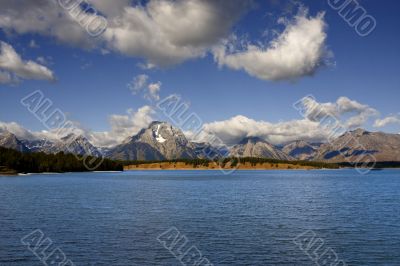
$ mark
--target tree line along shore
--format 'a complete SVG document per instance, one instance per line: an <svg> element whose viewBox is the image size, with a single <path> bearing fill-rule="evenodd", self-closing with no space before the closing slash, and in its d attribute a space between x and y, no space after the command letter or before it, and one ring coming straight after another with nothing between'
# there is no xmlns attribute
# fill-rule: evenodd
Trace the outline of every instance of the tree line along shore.
<svg viewBox="0 0 400 266"><path fill-rule="evenodd" d="M295 160L284 160L265 158L249 157L237 158L233 157L219 160L197 159L183 159L154 161L120 161L123 165L124 170L207 170L219 169L260 170L278 170L297 169L301 170L324 169L357 168L368 168L374 170L378 170L388 168L400 168L400 162L395 161L391 161L368 163L359 163L345 162L333 163L313 161Z"/></svg>
<svg viewBox="0 0 400 266"><path fill-rule="evenodd" d="M100 171L123 171L123 165L119 162L107 159L103 159L91 157L86 157L86 160L84 161L83 158L72 154L66 154L62 152L55 154L47 154L42 152L36 153L24 153L11 149L0 147L0 174L27 173L55 172L59 173L66 172L83 172L90 171L85 164L85 162L92 162L92 165L98 165L95 170Z"/></svg>
<svg viewBox="0 0 400 266"><path fill-rule="evenodd" d="M146 170L211 170L215 169L264 170L275 169L277 170L296 169L302 170L325 169L354 168L355 166L349 163L332 163L309 161L293 161L263 158L246 157L244 158L226 158L219 160L197 159L182 159L155 161L120 161L88 157L88 160L93 162L93 165L99 165L93 170L100 171ZM47 154L42 152L36 153L24 153L11 149L0 147L0 174L5 175L12 175L20 173L31 173L54 172L60 173L65 172L86 172L92 170L87 168L81 157L71 154L67 154L62 152L55 154ZM366 165L363 167L373 167L374 169L387 168L400 168L400 162L379 162L374 165Z"/></svg>
<svg viewBox="0 0 400 266"><path fill-rule="evenodd" d="M152 161L124 161L124 170L147 170L145 169L160 170L199 169L211 169L241 169L245 170L258 169L260 170L265 169L304 169L308 170L313 169L336 169L340 167L338 164L306 161L292 161L262 158L247 157L243 158L227 158L219 160L195 159L182 159L174 160Z"/></svg>

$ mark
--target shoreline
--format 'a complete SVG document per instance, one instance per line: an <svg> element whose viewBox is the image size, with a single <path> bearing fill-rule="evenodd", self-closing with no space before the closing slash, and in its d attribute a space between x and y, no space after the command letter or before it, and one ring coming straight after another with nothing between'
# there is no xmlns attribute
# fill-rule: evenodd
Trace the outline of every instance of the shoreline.
<svg viewBox="0 0 400 266"><path fill-rule="evenodd" d="M300 171L298 170L303 171L324 170L342 170L340 169L290 169L271 169L273 168L267 169L268 168L262 169L261 168L255 169L257 168L251 169L241 169L229 168L231 169L225 168L216 168L212 169L198 168L170 168L162 169L142 168L138 168L134 169L130 169L124 170L124 172L145 171L218 171L225 170L230 171L228 170L237 171L270 171L268 170L275 171L279 170L282 171Z"/></svg>
<svg viewBox="0 0 400 266"><path fill-rule="evenodd" d="M121 173L125 171L83 171L81 172L38 172L20 173L16 172L4 173L0 172L0 177L5 176L24 176L39 175L37 174L44 175L58 175L74 173Z"/></svg>
<svg viewBox="0 0 400 266"><path fill-rule="evenodd" d="M326 168L312 168L308 169L304 168L291 169L267 168L211 168L135 168L133 169L126 169L123 171L96 171L74 172L50 173L46 172L40 173L0 173L0 177L10 177L21 176L44 175L58 175L74 173L121 173L125 172L146 171L155 171L153 172L160 171L218 171L225 170L230 171L228 170L239 171L324 171L347 170L351 170L351 169L355 170L355 168L332 168L334 169ZM377 170L400 170L400 168L381 168Z"/></svg>
<svg viewBox="0 0 400 266"><path fill-rule="evenodd" d="M222 167L216 163L202 164L196 164L181 162L157 162L153 163L145 163L133 164L124 166L124 171L137 170L201 170L224 170L228 171L245 170L306 170L325 169L322 167L317 167L313 166L296 164L284 163L271 163L267 162L254 164L248 162L232 166L228 163Z"/></svg>
<svg viewBox="0 0 400 266"><path fill-rule="evenodd" d="M273 171L280 170L280 171L287 170L302 170L306 171L325 170L356 170L356 168L350 168L346 167L340 168L293 168L289 169L283 168L151 168L145 167L147 168L134 168L124 169L123 173L124 172L133 171L175 171L173 170L180 171L192 170L195 171L214 171L225 170L246 171L256 171L275 170ZM400 170L400 168L381 168L377 169L370 169L370 171L389 170Z"/></svg>
<svg viewBox="0 0 400 266"><path fill-rule="evenodd" d="M204 167L206 166L195 167L187 165L186 167L160 167L158 163L156 168L154 164L143 164L147 167L140 167L133 165L124 166L124 170L120 171L94 171L72 172L49 172L27 173L20 173L11 171L5 172L0 172L0 177L26 176L37 175L59 175L73 173L118 173L138 171L225 171L267 171L271 170L274 171L278 170L282 171L289 170L305 171L320 170L355 170L356 168L345 167L333 168L321 168L313 167L305 166L307 167L301 166L288 168L286 167L264 167L260 166L252 167L244 167L232 168L234 167L226 168L228 167L223 168L212 166L214 167ZM389 168L385 168L371 169L371 171L388 170L400 170L400 168L387 167Z"/></svg>

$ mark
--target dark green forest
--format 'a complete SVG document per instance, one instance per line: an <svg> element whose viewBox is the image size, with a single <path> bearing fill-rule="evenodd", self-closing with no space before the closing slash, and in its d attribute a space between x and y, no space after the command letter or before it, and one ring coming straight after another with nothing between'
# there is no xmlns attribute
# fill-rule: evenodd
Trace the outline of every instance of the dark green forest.
<svg viewBox="0 0 400 266"><path fill-rule="evenodd" d="M79 172L90 171L85 165L84 161L91 162L89 167L100 165L92 170L101 171L122 171L123 167L121 163L113 161L108 159L104 159L89 157L84 160L82 158L78 158L72 154L66 154L62 152L56 154L36 153L24 153L11 149L0 147L0 167L3 167L14 170L20 173L29 173L52 172Z"/></svg>

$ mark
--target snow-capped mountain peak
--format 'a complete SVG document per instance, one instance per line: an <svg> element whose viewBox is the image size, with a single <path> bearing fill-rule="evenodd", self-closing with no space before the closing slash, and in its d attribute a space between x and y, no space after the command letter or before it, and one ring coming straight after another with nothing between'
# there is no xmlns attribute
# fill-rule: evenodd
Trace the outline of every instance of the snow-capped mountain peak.
<svg viewBox="0 0 400 266"><path fill-rule="evenodd" d="M158 124L157 127L156 131L154 132L156 140L160 143L164 143L167 139L163 138L160 133L159 130L160 132L160 124Z"/></svg>

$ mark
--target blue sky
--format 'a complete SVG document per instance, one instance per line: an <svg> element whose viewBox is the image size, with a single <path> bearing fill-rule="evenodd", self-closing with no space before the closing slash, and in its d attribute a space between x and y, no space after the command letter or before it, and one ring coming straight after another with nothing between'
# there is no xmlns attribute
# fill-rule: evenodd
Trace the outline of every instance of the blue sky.
<svg viewBox="0 0 400 266"><path fill-rule="evenodd" d="M393 0L382 2L367 0L358 2L377 22L376 29L366 37L362 37L334 10L329 6L327 1L303 1L294 3L289 1L256 1L254 5L240 15L219 38L206 49L203 56L196 56L179 62L146 69L139 67L147 62L146 54L130 54L119 47L114 49L102 44L92 48L70 43L39 29L20 30L14 25L1 25L0 40L10 45L23 60L31 60L51 70L56 79L55 81L20 77L18 82L0 84L0 121L7 123L14 122L32 131L39 131L44 129L42 124L20 104L20 99L35 90L41 90L55 105L66 113L69 119L77 121L86 128L99 132L111 130L110 115L125 115L128 109L137 110L143 106L155 104L144 98L142 93L133 94L127 85L137 76L143 74L148 75L148 83L161 82L159 94L160 99L172 94L177 94L190 103L190 111L197 113L206 124L226 120L239 115L258 121L265 121L272 123L302 119L291 104L310 93L321 103L335 103L339 97L344 97L375 109L379 114L372 116L361 125L367 129L400 132L400 122L386 123L383 127L373 127L374 120L390 116L395 117L399 114L398 101L400 94L400 69L397 64L400 60L400 37L398 33L400 2ZM333 54L328 65L316 68L312 76L308 73L279 80L268 80L250 75L244 70L236 70L228 65L218 66L209 49L220 41L234 35L254 44L266 45L284 31L287 26L277 23L278 18L285 17L290 21L299 11L300 4L309 10L306 17L311 18L316 17L319 12L326 12L323 20L326 25L324 47ZM8 16L7 11L0 11L0 18ZM46 61L37 59L42 56ZM149 2L143 2L146 8Z"/></svg>

